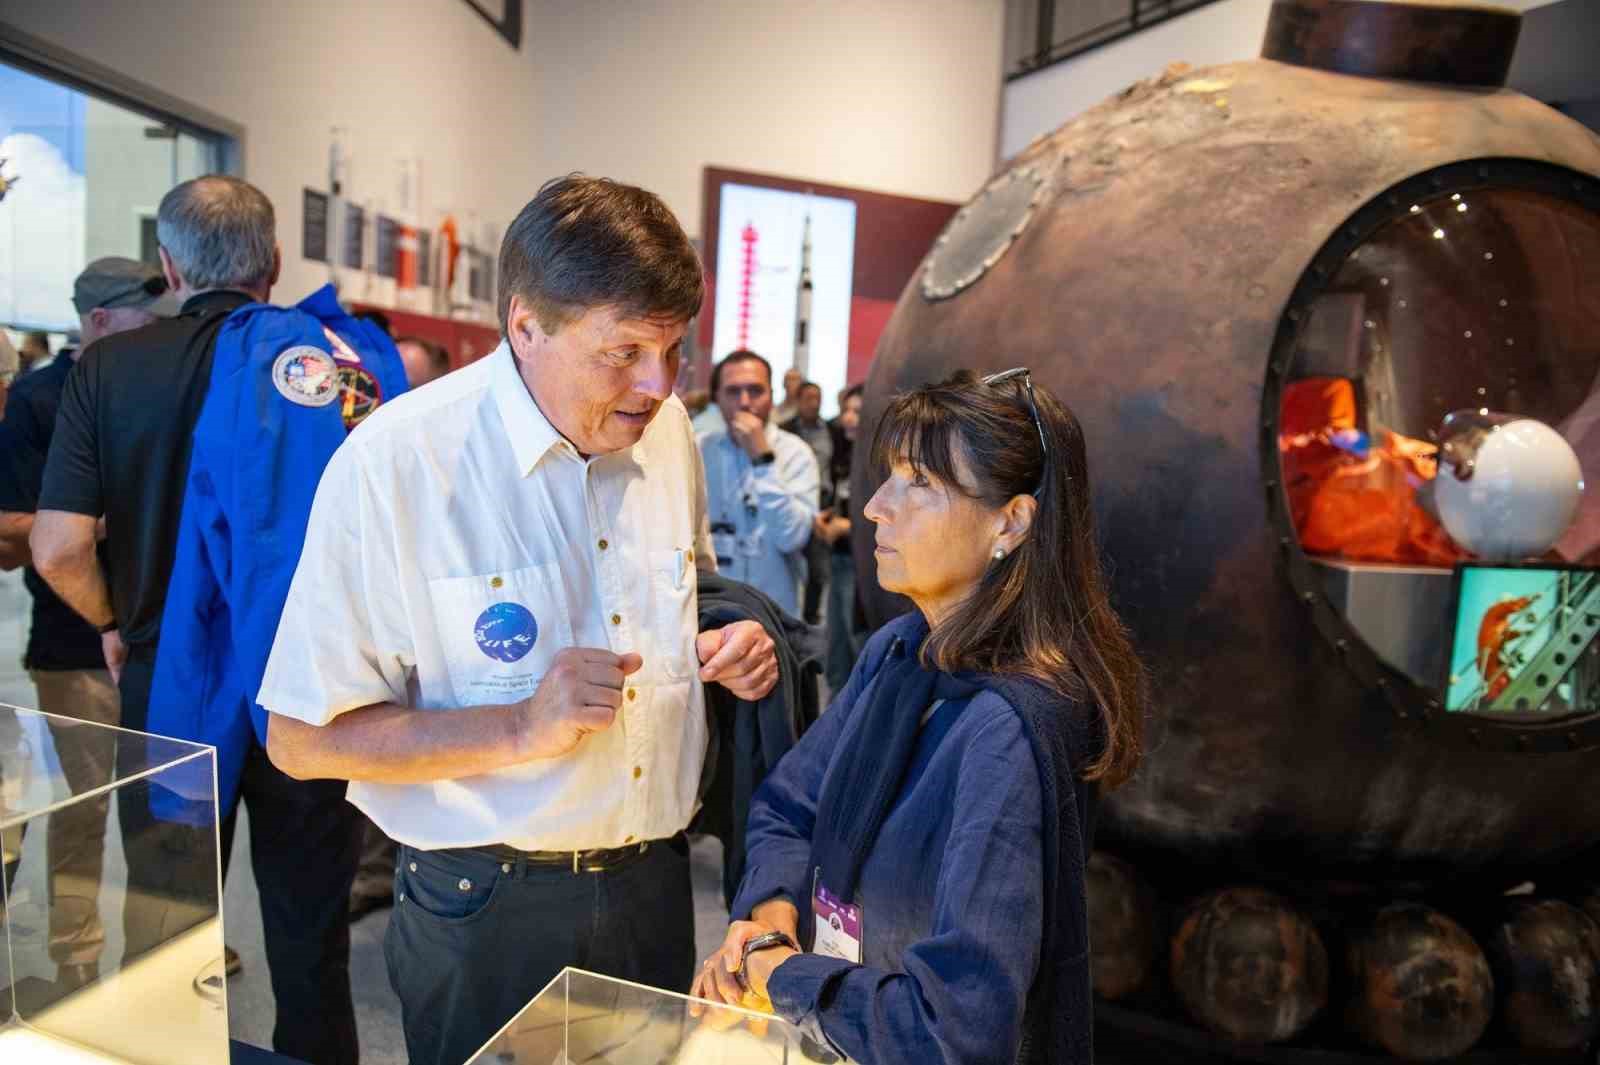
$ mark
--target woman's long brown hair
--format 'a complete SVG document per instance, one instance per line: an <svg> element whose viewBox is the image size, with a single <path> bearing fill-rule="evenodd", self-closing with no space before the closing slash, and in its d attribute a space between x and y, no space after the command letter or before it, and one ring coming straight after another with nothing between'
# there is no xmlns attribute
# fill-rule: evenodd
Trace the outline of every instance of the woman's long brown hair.
<svg viewBox="0 0 1600 1065"><path fill-rule="evenodd" d="M1096 708L1104 720L1105 746L1083 774L1109 790L1123 784L1134 772L1142 753L1146 675L1125 626L1110 604L1093 528L1085 447L1081 427L1069 409L1036 383L1033 391L1048 455L1044 455L1022 383L1018 378L986 386L969 370L893 398L877 427L872 455L882 470L895 458L994 509L1038 489L1036 514L1028 536L1005 559L992 562L971 595L932 630L922 649L923 660L937 669L1016 673L1030 677L1064 695ZM958 454L972 484L964 485L958 473Z"/></svg>

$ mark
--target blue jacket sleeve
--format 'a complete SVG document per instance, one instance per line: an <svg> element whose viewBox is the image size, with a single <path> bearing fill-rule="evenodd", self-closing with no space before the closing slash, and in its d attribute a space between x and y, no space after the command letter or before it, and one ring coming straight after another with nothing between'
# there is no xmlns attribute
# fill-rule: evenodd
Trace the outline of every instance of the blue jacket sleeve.
<svg viewBox="0 0 1600 1065"><path fill-rule="evenodd" d="M746 831L747 867L729 913L734 920L747 919L754 907L776 896L786 897L804 914L809 907L811 838L822 781L836 745L849 724L851 713L881 666L894 635L887 626L874 635L858 658L847 684L817 721L765 779L752 800Z"/></svg>
<svg viewBox="0 0 1600 1065"><path fill-rule="evenodd" d="M975 1065L1015 1060L1028 993L1037 971L1042 930L1042 800L1036 764L1019 716L1006 711L984 726L965 753L951 800L954 820L936 884L932 929L904 952L903 971L888 971L809 953L789 958L776 969L767 987L776 1012L853 1060L889 1065Z"/></svg>
<svg viewBox="0 0 1600 1065"><path fill-rule="evenodd" d="M152 683L146 728L156 734L211 744L217 748L216 779L217 799L224 813L232 808L250 733L230 650L224 638L230 616L218 575L227 572L227 525L215 494L211 470L212 451L197 432L179 525L179 532L163 615L161 639ZM208 823L212 786L210 765L193 764L189 774L166 774L151 791L151 809L159 819L194 824ZM217 711L220 703L232 702L232 713Z"/></svg>

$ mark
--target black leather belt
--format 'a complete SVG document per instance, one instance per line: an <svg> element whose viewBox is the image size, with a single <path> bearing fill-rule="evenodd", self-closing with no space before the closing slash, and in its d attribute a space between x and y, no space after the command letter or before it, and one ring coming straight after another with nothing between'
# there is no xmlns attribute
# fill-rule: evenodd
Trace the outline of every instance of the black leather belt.
<svg viewBox="0 0 1600 1065"><path fill-rule="evenodd" d="M654 845L667 842L666 840L638 842L617 848L600 848L572 851L525 851L506 845L491 845L474 849L489 855L502 862L525 862L532 865L569 867L574 874L604 872L618 868L646 853Z"/></svg>

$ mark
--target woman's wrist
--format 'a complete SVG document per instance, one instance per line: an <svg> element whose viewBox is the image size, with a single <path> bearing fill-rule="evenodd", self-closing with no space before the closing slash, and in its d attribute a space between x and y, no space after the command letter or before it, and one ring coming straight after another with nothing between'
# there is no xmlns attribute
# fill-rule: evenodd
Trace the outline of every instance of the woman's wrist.
<svg viewBox="0 0 1600 1065"><path fill-rule="evenodd" d="M785 961L797 955L798 951L779 945L756 951L748 955L746 963L746 975L750 988L763 998L770 999L768 984L774 972Z"/></svg>

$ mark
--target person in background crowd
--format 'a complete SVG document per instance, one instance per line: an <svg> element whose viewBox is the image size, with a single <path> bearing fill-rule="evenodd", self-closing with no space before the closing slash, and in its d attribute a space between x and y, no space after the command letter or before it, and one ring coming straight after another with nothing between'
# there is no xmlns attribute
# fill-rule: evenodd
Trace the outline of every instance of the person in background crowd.
<svg viewBox="0 0 1600 1065"><path fill-rule="evenodd" d="M705 464L709 507L719 572L760 589L788 613L800 617L800 588L805 576L805 549L818 508L820 476L816 458L802 440L772 423L771 369L766 359L750 350L730 352L712 371L712 393L728 428L698 437Z"/></svg>
<svg viewBox="0 0 1600 1065"><path fill-rule="evenodd" d="M1145 672L1109 599L1095 545L1083 435L1073 414L1020 369L978 379L969 370L895 398L879 425L875 452L889 476L861 511L875 526L879 583L915 605L872 637L842 693L764 781L749 813L747 868L724 943L704 964L693 991L714 1001L740 1003L747 991L804 1032L861 1065L940 1062L946 1065L1090 1065L1092 1013L1085 879L1096 787L1124 783L1140 760Z"/></svg>
<svg viewBox="0 0 1600 1065"><path fill-rule="evenodd" d="M268 301L281 267L272 203L256 188L235 178L212 175L179 184L164 196L158 208L157 231L164 275L183 305L177 317L103 339L84 355L67 379L30 542L37 570L62 598L99 630L108 667L119 686L123 727L146 731L168 585L172 584L196 425L210 390L217 341L234 311ZM253 868L263 902L263 922L277 1012L272 1044L281 1052L308 1062L351 1065L356 1061L356 1031L348 974L347 902L358 836L340 784L294 782L261 757L247 766L243 790L251 809ZM118 808L130 879L124 921L127 958L134 958L165 941L187 916L185 900L174 892L184 881L183 862L194 863L193 877L214 854L189 840L197 829L156 818L149 801L125 791ZM305 399L324 403L337 381L307 372ZM95 553L97 518L104 513L108 534L104 566ZM231 821L224 825L223 855L227 855ZM330 906L339 919L334 925L321 917Z"/></svg>
<svg viewBox="0 0 1600 1065"><path fill-rule="evenodd" d="M26 374L36 367L50 361L51 357L48 334L43 331L31 331L26 334L18 351L20 363L18 375ZM80 340L80 347L87 347L87 341Z"/></svg>
<svg viewBox="0 0 1600 1065"><path fill-rule="evenodd" d="M819 514L815 531L830 547L830 573L828 587L827 625L828 646L825 674L830 691L842 691L861 649L861 639L856 619L856 572L851 540L852 516L850 484L853 449L859 430L863 391L862 385L857 384L841 392L839 416L829 423L833 444L827 477L832 499L831 507Z"/></svg>
<svg viewBox="0 0 1600 1065"><path fill-rule="evenodd" d="M20 356L4 331L0 331L0 420L4 419L4 408L7 402L10 388L20 370Z"/></svg>
<svg viewBox="0 0 1600 1065"><path fill-rule="evenodd" d="M830 471L833 449L831 429L820 417L822 391L819 385L808 381L798 387L798 410L794 417L780 425L782 429L799 437L813 450L822 477L819 504L824 512L833 505ZM823 592L828 580L830 545L815 528L806 546L807 575L805 583L803 606L804 620L810 624L818 624Z"/></svg>
<svg viewBox="0 0 1600 1065"><path fill-rule="evenodd" d="M407 336L395 341L405 368L405 374L410 388L416 388L437 379L450 371L450 355L441 344L419 337Z"/></svg>
<svg viewBox="0 0 1600 1065"><path fill-rule="evenodd" d="M48 714L114 726L121 722L119 699L95 629L57 596L32 567L28 545L58 411L68 376L81 353L103 338L175 315L177 306L159 269L130 259L110 257L91 262L75 279L73 302L79 315L82 349L62 348L53 362L19 380L10 395L0 433L0 570L24 566L24 582L32 597L31 625L23 662L36 689L38 709ZM49 954L59 968L56 983L67 991L95 980L106 935L98 904L109 795L67 806L50 815L47 845L51 892ZM61 770L74 794L87 793L113 778L115 747L113 734L100 730L71 730L52 724Z"/></svg>
<svg viewBox="0 0 1600 1065"><path fill-rule="evenodd" d="M782 402L773 413L772 420L776 423L781 424L790 420L798 413L800 405L799 392L805 380L804 375L797 369L792 367L783 374L784 397Z"/></svg>
<svg viewBox="0 0 1600 1065"><path fill-rule="evenodd" d="M685 828L697 808L708 734L703 685L717 680L740 699L762 699L779 679L774 640L753 620L698 632L697 569L712 567L702 470L684 408L672 395L685 329L704 298L703 268L676 219L655 194L607 180L574 175L548 182L508 227L499 256L501 345L486 357L380 409L335 453L318 486L305 541L258 699L270 713L268 747L275 764L300 779L351 780L350 799L401 845L385 951L413 1065L459 1065L568 964L668 989L686 990L694 964L694 919Z"/></svg>

